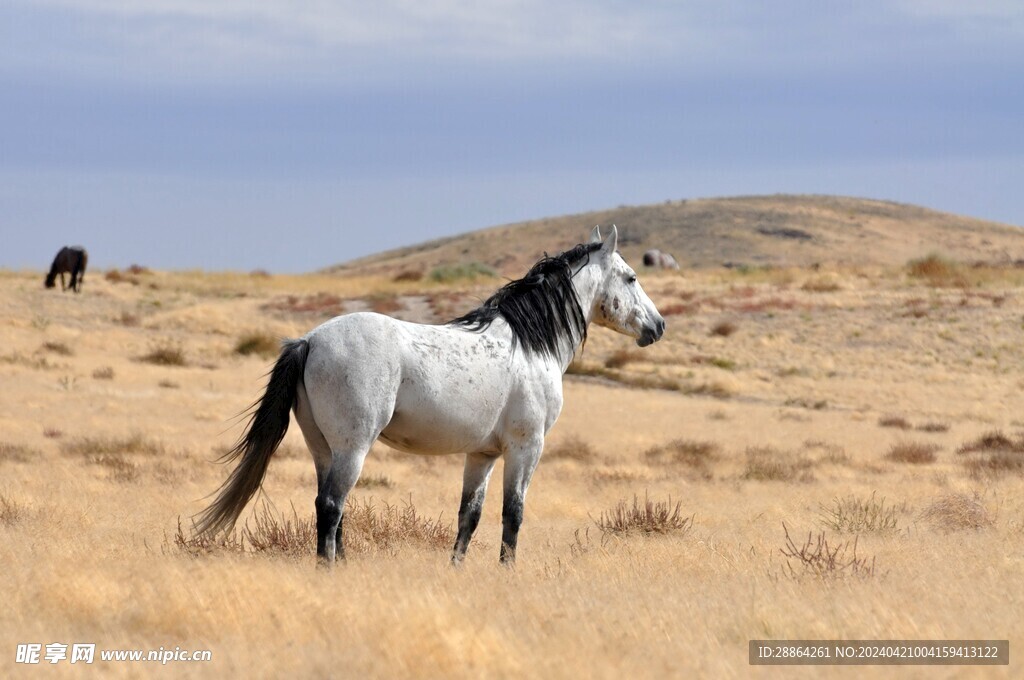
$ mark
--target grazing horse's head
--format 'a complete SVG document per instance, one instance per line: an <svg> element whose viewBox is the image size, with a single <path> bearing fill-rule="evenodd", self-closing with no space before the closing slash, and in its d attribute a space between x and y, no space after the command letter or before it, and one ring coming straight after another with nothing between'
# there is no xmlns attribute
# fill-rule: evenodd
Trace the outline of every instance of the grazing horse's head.
<svg viewBox="0 0 1024 680"><path fill-rule="evenodd" d="M594 323L635 338L639 346L644 347L661 339L665 329L665 321L638 282L635 271L628 265L617 251L617 228L613 225L611 233L607 238L602 240L598 226L592 232L591 243L602 243L601 249L593 254L603 271L603 279L593 304L592 319Z"/></svg>

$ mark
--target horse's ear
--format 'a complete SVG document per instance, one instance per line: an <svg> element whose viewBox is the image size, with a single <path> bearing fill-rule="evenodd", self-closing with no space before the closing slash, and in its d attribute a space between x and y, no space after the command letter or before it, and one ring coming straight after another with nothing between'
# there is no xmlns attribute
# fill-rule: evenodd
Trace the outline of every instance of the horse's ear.
<svg viewBox="0 0 1024 680"><path fill-rule="evenodd" d="M602 238L600 232L600 228L598 224L592 231L589 243L598 243L602 241Z"/></svg>
<svg viewBox="0 0 1024 680"><path fill-rule="evenodd" d="M618 238L617 228L614 223L610 234L603 240L602 251L608 254L612 254L616 253Z"/></svg>

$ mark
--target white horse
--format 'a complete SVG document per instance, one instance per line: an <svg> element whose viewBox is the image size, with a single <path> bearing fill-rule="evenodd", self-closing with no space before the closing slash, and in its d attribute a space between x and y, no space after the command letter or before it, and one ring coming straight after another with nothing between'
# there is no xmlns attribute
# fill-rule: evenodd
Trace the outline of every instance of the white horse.
<svg viewBox="0 0 1024 680"><path fill-rule="evenodd" d="M285 435L293 408L317 471L317 553L327 564L344 557L342 522L346 498L359 477L368 451L377 438L398 449L415 454L466 454L463 488L453 562L461 562L480 517L488 481L497 457L505 456L501 562L514 562L526 491L543 449L544 437L557 419L563 403L562 376L586 337L591 322L633 337L643 347L661 338L666 324L617 250L617 229L604 241L595 227L590 242L537 262L524 278L508 283L477 309L444 325L419 325L372 313L354 313L329 320L298 340L286 341L242 439L224 459L242 458L211 505L201 513L196 529L205 534L231 528L262 482L271 456Z"/></svg>

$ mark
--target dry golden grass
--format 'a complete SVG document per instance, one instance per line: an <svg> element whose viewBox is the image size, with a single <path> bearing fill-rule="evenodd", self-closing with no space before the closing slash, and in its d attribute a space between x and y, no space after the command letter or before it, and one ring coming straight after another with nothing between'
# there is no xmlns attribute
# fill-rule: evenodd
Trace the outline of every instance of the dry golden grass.
<svg viewBox="0 0 1024 680"><path fill-rule="evenodd" d="M94 278L80 296L47 294L37 273L0 272L0 434L0 505L6 602L0 633L10 656L0 664L5 676L15 673L12 648L20 642L94 642L101 648L211 648L212 663L171 672L194 676L443 677L747 677L747 641L756 638L1008 638L1014 647L1024 644L1024 626L1019 615L1020 539L1024 518L1024 474L1014 470L974 473L967 462L1017 454L1020 378L1024 365L1018 320L1024 315L1024 284L1012 270L989 269L970 292L911 279L900 268L829 271L841 288L827 292L800 289L820 272L766 269L651 275L642 282L655 301L700 305L670 319L665 340L641 351L628 339L593 328L582 361L617 377L567 376L564 406L530 489L516 569L499 567L502 463L498 463L479 530L461 569L448 564L463 475L459 459L415 457L375 447L351 499L347 562L330 571L316 569L310 541L315 475L299 431L291 430L268 472L263 498L244 514L232 539L190 545L189 521L228 473L212 460L238 436L241 413L263 388L265 361L235 359L235 342L254 328L281 338L303 334L316 320L267 305L324 293L345 301L425 293L462 306L491 292L418 280L150 272L133 274L140 286ZM878 425L890 413L905 419L916 436L948 453L984 441L984 447L913 466L883 458L900 433ZM615 518L623 498L621 519L687 520L687 529L654 534L638 530L603 534L592 518ZM170 368L136 360L162 340L188 349L188 363ZM104 675L138 678L140 666L107 664ZM923 298L927 316L906 316L907 301ZM725 318L742 330L726 336L708 332ZM1014 677L1017 664L982 671L985 677ZM73 356L41 350L45 342L65 343ZM726 357L728 370L693 357ZM958 677L961 669L931 669L940 677ZM630 358L615 369L605 364L618 353ZM106 367L116 379L87 379ZM178 389L158 387L170 377Z"/></svg>

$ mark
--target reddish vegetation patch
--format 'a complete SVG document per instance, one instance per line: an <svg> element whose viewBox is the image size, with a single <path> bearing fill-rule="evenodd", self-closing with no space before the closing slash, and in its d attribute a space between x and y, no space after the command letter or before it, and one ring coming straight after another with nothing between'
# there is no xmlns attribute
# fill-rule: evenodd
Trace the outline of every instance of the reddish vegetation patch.
<svg viewBox="0 0 1024 680"><path fill-rule="evenodd" d="M777 297L771 297L758 300L752 300L740 304L735 307L735 311L746 313L758 313L772 311L790 311L802 307L796 300Z"/></svg>
<svg viewBox="0 0 1024 680"><path fill-rule="evenodd" d="M663 316L688 315L696 314L700 310L701 306L700 301L689 303L674 303L658 307Z"/></svg>
<svg viewBox="0 0 1024 680"><path fill-rule="evenodd" d="M336 295L323 292L319 292L314 294L302 296L290 295L272 300L261 307L263 310L289 313L312 314L330 316L336 316L341 314L345 311L344 300Z"/></svg>

